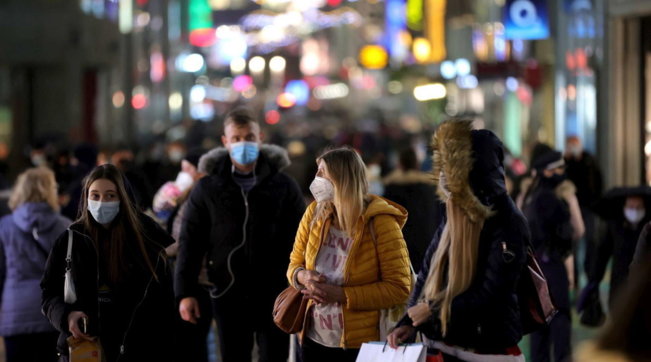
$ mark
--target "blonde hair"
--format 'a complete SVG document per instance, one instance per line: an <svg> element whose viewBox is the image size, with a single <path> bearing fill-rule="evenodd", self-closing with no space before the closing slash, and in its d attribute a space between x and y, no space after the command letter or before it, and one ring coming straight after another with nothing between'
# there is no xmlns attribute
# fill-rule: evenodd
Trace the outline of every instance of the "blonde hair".
<svg viewBox="0 0 651 362"><path fill-rule="evenodd" d="M476 270L480 234L484 224L484 219L473 221L450 197L446 203L447 215L448 219L441 236L439 245L431 260L431 266L424 288L425 296L429 302L438 307L440 311L439 315L442 325L442 330L444 337L447 331L447 324L450 318L452 300L466 290L472 283Z"/></svg>
<svg viewBox="0 0 651 362"><path fill-rule="evenodd" d="M368 193L368 183L366 173L366 168L364 162L356 151L347 147L343 147L327 151L317 159L317 162L323 160L334 187L334 200L320 203L317 206L315 221L327 218L334 214L337 218L339 225L349 236L354 237L355 227L365 207L364 203Z"/></svg>
<svg viewBox="0 0 651 362"><path fill-rule="evenodd" d="M54 173L50 169L43 167L38 167L29 169L20 174L10 197L8 204L11 210L15 210L24 203L46 202L54 211L59 211L60 207L58 203L57 186Z"/></svg>

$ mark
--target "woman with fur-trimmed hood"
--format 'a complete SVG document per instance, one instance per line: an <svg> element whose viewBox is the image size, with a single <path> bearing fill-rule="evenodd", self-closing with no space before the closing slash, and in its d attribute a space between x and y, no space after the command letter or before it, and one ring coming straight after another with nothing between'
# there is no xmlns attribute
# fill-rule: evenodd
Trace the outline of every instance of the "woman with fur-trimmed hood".
<svg viewBox="0 0 651 362"><path fill-rule="evenodd" d="M439 354L444 360L487 361L524 361L524 357L517 345L522 336L522 332L516 286L526 260L525 249L529 236L526 221L507 194L503 164L503 144L491 131L473 129L470 121L451 120L443 123L433 137L434 161L434 177L439 197L445 202L447 218L443 220L425 256L425 261L410 299L408 312L387 339L392 347L411 339L418 330L424 335L430 353Z"/></svg>

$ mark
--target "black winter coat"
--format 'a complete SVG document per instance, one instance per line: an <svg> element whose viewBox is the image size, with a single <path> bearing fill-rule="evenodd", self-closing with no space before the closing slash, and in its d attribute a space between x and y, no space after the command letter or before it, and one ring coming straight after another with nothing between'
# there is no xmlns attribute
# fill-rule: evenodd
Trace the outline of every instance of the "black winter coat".
<svg viewBox="0 0 651 362"><path fill-rule="evenodd" d="M646 217L635 226L622 218L615 220L608 220L606 233L597 246L595 257L589 277L589 281L599 283L603 279L608 263L612 256L612 265L610 282L609 305L612 307L617 295L625 284L629 274L629 268L632 263L639 237L645 225L649 219Z"/></svg>
<svg viewBox="0 0 651 362"><path fill-rule="evenodd" d="M174 342L174 323L178 314L174 299L171 272L167 269L164 257L164 247L172 243L173 239L148 217L141 213L140 218L146 236L150 241L146 243L150 259L155 266L158 282L146 267L131 261L130 255L138 255L139 251L134 243L129 244L124 262L130 264L132 270L122 283L111 286L111 295L100 290L99 280L105 280L106 276L99 266L97 243L90 238L82 223L75 223L69 228L73 231L72 264L72 273L78 301L71 305L65 303L63 298L68 232L64 232L56 241L48 259L45 273L41 282L42 294L42 310L52 324L60 333L57 349L63 355L69 354L66 338L70 336L67 319L70 312L81 311L89 316L88 335L100 337L108 362L143 361L176 361L176 352Z"/></svg>
<svg viewBox="0 0 651 362"><path fill-rule="evenodd" d="M416 273L418 272L423 260L424 255L433 237L440 222L443 205L436 196L436 190L430 175L414 170L405 172L398 170L385 178L385 185L384 197L399 204L407 209L409 216L402 231L408 248L410 259Z"/></svg>
<svg viewBox="0 0 651 362"><path fill-rule="evenodd" d="M286 151L278 146L262 145L255 171L257 182L247 194L233 179L232 163L226 149L220 148L211 151L200 159L199 169L209 174L194 187L188 200L179 242L179 254L177 260L175 276L175 290L177 299L196 295L199 287L197 280L204 256L207 257L208 278L214 285L213 296L227 295L241 297L250 296L258 300L267 314L266 306L271 307L276 297L287 285L285 274L288 257L291 251L298 225L305 209L305 204L300 190L295 181L280 170L290 164Z"/></svg>
<svg viewBox="0 0 651 362"><path fill-rule="evenodd" d="M473 130L471 134L472 138L472 158L473 162L468 181L476 198L484 205L489 205L494 214L485 220L479 239L478 254L475 274L470 286L452 300L450 318L447 324L447 333L443 337L438 306L433 306L432 315L429 320L417 328L429 339L474 350L480 353L503 354L507 348L517 345L522 337L522 326L516 288L526 261L526 247L531 240L526 220L506 192L503 164L503 147L500 140L491 132L484 130ZM438 247L445 220L443 220L424 257L422 266L408 305L413 306L419 301L430 269L432 257ZM411 319L406 315L397 325L412 325ZM455 168L467 166L454 164ZM448 185L453 182L448 178ZM454 142L446 140L445 144Z"/></svg>
<svg viewBox="0 0 651 362"><path fill-rule="evenodd" d="M434 316L419 329L427 338L466 348L471 348L484 353L503 353L504 349L516 345L522 337L522 329L516 289L526 259L525 254L526 246L529 241L529 234L525 219L508 196L504 194L493 205L496 215L486 220L480 236L478 259L474 280L467 290L453 299L447 334L444 338L441 333L441 321ZM439 244L443 222L426 253L417 281L409 301L410 307L416 304L421 294L430 269L430 262ZM398 325L412 324L411 319L406 315ZM506 243L506 249L514 254L512 258L504 253L503 243Z"/></svg>

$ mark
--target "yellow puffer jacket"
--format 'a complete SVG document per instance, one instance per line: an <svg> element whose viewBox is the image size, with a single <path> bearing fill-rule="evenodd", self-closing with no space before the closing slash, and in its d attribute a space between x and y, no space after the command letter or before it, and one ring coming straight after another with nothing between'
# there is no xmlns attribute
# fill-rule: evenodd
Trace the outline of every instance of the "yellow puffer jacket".
<svg viewBox="0 0 651 362"><path fill-rule="evenodd" d="M378 196L370 195L370 201L358 224L344 271L344 290L347 302L343 306L344 329L340 344L341 348L359 348L363 342L379 340L379 311L405 302L410 294L411 284L411 276L408 253L401 229L406 221L407 213L402 206ZM288 280L295 288L293 277L295 272L299 267L314 271L317 255L322 242L321 235L327 236L330 220L316 222L310 227L317 203L312 203L306 211L301 221L290 257L290 263L287 273ZM375 235L375 242L369 227L374 225ZM311 304L310 300L307 310L309 316ZM373 225L368 224L372 220Z"/></svg>

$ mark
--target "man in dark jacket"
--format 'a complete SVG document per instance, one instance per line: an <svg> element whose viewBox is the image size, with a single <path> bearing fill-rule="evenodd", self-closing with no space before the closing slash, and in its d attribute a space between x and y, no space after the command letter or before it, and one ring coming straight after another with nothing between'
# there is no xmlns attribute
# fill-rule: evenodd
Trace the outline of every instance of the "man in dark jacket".
<svg viewBox="0 0 651 362"><path fill-rule="evenodd" d="M596 289L603 278L609 262L612 257L612 265L609 298L609 307L613 308L614 302L625 286L629 273L629 267L633 259L639 237L644 227L649 221L651 217L646 211L651 205L645 205L645 199L640 195L630 194L632 195L620 198L624 200L617 205L606 204L619 212L612 212L610 217L604 217L607 229L605 234L596 247L594 261L589 278L590 284L586 287Z"/></svg>
<svg viewBox="0 0 651 362"><path fill-rule="evenodd" d="M409 216L403 229L403 233L409 252L410 259L415 272L419 271L424 255L441 220L442 203L438 200L432 176L418 170L418 163L416 153L411 147L402 151L399 156L400 167L384 179L385 187L384 197L401 205L407 209Z"/></svg>
<svg viewBox="0 0 651 362"><path fill-rule="evenodd" d="M199 286L197 280L203 259L207 259L209 281L214 285L210 290L221 343L223 362L250 361L254 335L259 349L260 361L286 361L288 354L289 338L273 324L272 311L275 298L287 285L284 275L298 225L306 207L299 188L295 181L280 171L290 163L287 154L280 146L261 145L262 139L259 124L246 109L237 109L226 115L222 140L225 147L216 149L203 156L198 167L208 174L194 188L189 198L180 237L176 271L176 294L182 319L195 324L201 313L196 297Z"/></svg>

